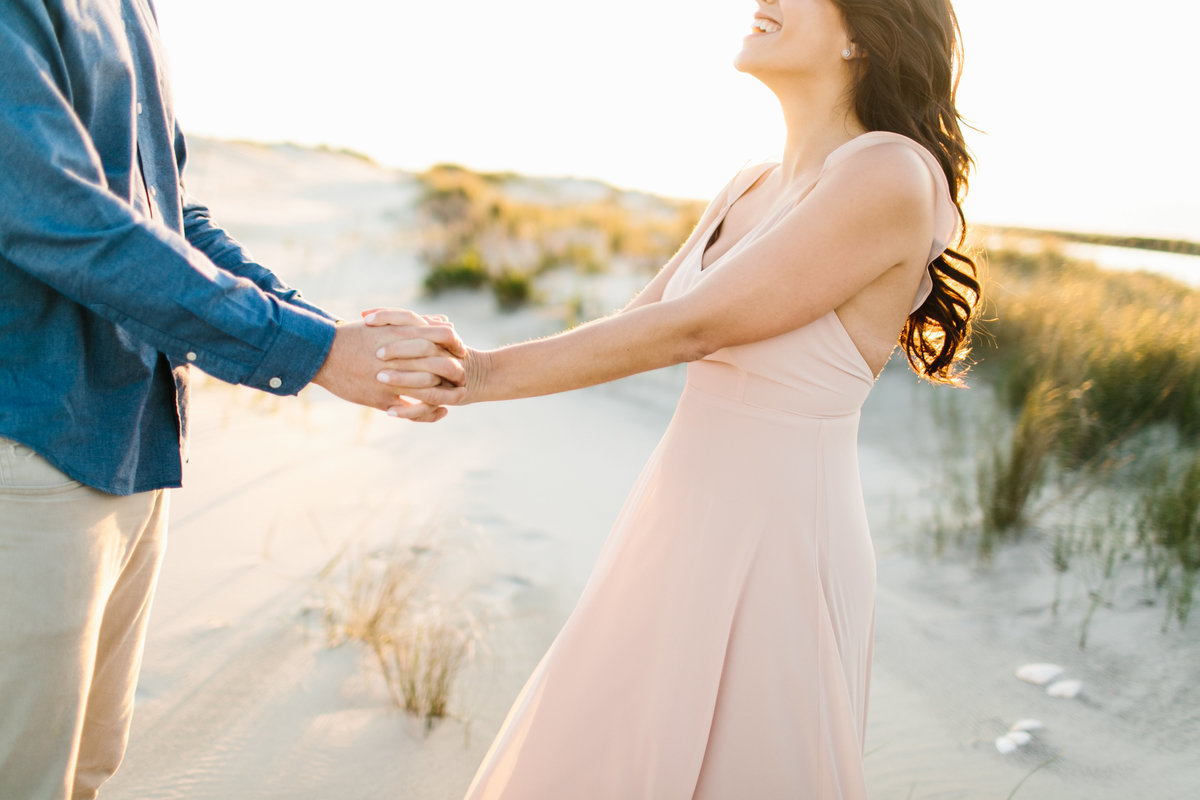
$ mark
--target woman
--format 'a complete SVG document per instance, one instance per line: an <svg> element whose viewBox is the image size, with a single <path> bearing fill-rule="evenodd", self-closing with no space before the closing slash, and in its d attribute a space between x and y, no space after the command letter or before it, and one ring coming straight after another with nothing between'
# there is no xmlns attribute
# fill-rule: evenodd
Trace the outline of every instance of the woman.
<svg viewBox="0 0 1200 800"><path fill-rule="evenodd" d="M954 384L980 290L972 261L946 248L959 229L969 161L954 104L957 24L949 0L761 0L736 64L776 93L788 125L783 162L746 169L715 199L682 249L630 305L616 315L546 339L484 352L468 350L466 385L410 392L429 406L510 399L570 390L681 362L691 362L676 415L626 503L575 611L518 698L467 794L471 799L865 798L862 758L873 628L875 568L855 459L859 409L899 339L915 369L930 380ZM403 312L380 311L369 322L408 324ZM380 379L400 385L411 376L383 373ZM403 344L392 356L421 355Z"/></svg>

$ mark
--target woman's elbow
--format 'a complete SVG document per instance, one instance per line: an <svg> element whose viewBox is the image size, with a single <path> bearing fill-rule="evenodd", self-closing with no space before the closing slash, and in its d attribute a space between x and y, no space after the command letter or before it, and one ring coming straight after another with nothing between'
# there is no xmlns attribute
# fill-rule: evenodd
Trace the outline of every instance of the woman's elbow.
<svg viewBox="0 0 1200 800"><path fill-rule="evenodd" d="M675 301L667 301L654 304L654 310L642 309L646 314L653 314L657 317L656 332L652 334L661 346L657 348L670 363L684 363L699 360L719 350L722 346L715 326L701 314L697 314L686 304Z"/></svg>
<svg viewBox="0 0 1200 800"><path fill-rule="evenodd" d="M699 327L684 332L679 338L678 345L678 354L680 362L690 362L702 359L718 351L724 346L719 342L715 332Z"/></svg>

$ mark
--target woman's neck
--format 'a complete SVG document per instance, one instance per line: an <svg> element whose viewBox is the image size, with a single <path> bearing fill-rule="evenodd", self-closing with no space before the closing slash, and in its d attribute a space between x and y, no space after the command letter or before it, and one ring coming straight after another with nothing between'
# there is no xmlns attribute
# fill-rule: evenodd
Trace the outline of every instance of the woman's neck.
<svg viewBox="0 0 1200 800"><path fill-rule="evenodd" d="M797 82L785 87L771 87L780 103L787 129L787 133L781 166L781 175L786 182L809 177L820 169L826 157L836 148L867 130L847 101L847 88L839 81L807 81L801 84Z"/></svg>

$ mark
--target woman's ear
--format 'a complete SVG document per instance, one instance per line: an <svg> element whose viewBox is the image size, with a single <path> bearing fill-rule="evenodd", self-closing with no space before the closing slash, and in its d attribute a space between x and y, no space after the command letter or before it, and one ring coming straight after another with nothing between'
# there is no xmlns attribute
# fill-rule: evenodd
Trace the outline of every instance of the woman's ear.
<svg viewBox="0 0 1200 800"><path fill-rule="evenodd" d="M860 48L856 42L850 42L843 50L841 54L843 59L848 61L865 57L865 52Z"/></svg>

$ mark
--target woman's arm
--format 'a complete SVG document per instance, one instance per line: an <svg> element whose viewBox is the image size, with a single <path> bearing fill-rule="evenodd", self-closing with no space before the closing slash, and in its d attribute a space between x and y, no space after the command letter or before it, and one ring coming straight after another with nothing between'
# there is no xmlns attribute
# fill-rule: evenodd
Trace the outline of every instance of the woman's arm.
<svg viewBox="0 0 1200 800"><path fill-rule="evenodd" d="M771 231L730 258L686 294L671 300L632 305L626 311L551 337L489 351L468 351L466 388L438 388L411 393L430 405L460 404L550 394L597 384L677 363L699 359L723 348L763 340L802 327L845 303L891 268L921 270L932 236L934 190L928 169L915 152L902 145L880 145L858 153L828 171L811 193Z"/></svg>

